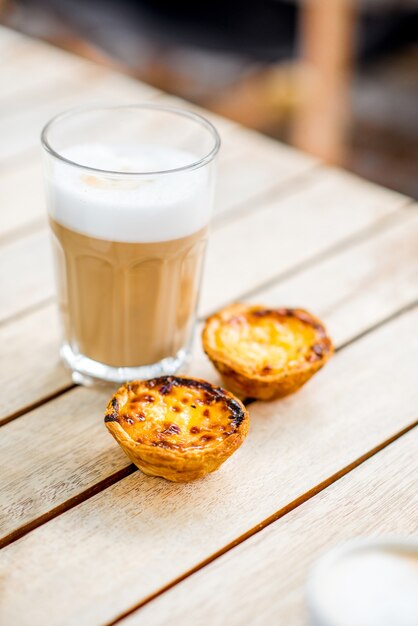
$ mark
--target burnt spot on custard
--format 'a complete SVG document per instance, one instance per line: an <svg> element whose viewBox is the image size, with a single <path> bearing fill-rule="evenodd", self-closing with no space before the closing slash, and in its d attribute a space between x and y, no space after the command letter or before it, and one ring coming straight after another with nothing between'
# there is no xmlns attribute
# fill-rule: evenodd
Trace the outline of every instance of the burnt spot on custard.
<svg viewBox="0 0 418 626"><path fill-rule="evenodd" d="M139 395L135 398L135 401L140 402L152 403L155 402L155 398L153 395L144 393Z"/></svg>
<svg viewBox="0 0 418 626"><path fill-rule="evenodd" d="M181 431L180 427L178 425L174 424L171 424L163 430L161 434L166 435L175 435L180 433Z"/></svg>
<svg viewBox="0 0 418 626"><path fill-rule="evenodd" d="M243 315L233 315L233 316L228 318L228 324L235 325L242 325L245 321L245 316Z"/></svg>
<svg viewBox="0 0 418 626"><path fill-rule="evenodd" d="M117 422L118 420L118 414L115 412L113 412L106 415L105 416L104 421L107 422Z"/></svg>
<svg viewBox="0 0 418 626"><path fill-rule="evenodd" d="M315 355L320 358L323 356L325 350L325 346L323 344L319 344L319 343L312 346L312 350Z"/></svg>
<svg viewBox="0 0 418 626"><path fill-rule="evenodd" d="M249 315L256 318L272 317L279 318L293 318L297 319L306 324L317 329L323 329L323 326L314 319L312 317L310 314L301 309L289 308L282 307L275 309L258 309L250 310L248 314Z"/></svg>
<svg viewBox="0 0 418 626"><path fill-rule="evenodd" d="M257 309L249 311L249 315L256 318L263 318L267 317L280 318L294 318L298 319L302 322L314 327L317 325L309 314L300 309L287 308L281 307L283 308L271 309ZM323 327L319 325L321 328Z"/></svg>
<svg viewBox="0 0 418 626"><path fill-rule="evenodd" d="M262 309L258 310L254 310L250 311L250 315L253 317L257 318L261 318L271 316L275 313L272 309ZM286 311L283 309L278 309L280 310L276 310L276 314L283 315L286 313L281 313L281 311Z"/></svg>
<svg viewBox="0 0 418 626"><path fill-rule="evenodd" d="M164 395L168 395L171 391L173 387L173 384L172 379L171 381L169 377L167 377L167 381L163 383L159 389L160 394Z"/></svg>
<svg viewBox="0 0 418 626"><path fill-rule="evenodd" d="M150 445L157 447L159 447L165 449L176 449L180 448L180 446L171 442L167 440L158 440L160 441L156 441L150 442Z"/></svg>
<svg viewBox="0 0 418 626"><path fill-rule="evenodd" d="M242 422L245 416L244 412L242 408L238 402L234 399L229 399L229 408L231 412L231 416L230 417L231 423L238 427Z"/></svg>
<svg viewBox="0 0 418 626"><path fill-rule="evenodd" d="M324 341L314 344L311 349L309 356L309 361L312 362L320 360L326 356L331 350L332 345L329 339L325 336Z"/></svg>

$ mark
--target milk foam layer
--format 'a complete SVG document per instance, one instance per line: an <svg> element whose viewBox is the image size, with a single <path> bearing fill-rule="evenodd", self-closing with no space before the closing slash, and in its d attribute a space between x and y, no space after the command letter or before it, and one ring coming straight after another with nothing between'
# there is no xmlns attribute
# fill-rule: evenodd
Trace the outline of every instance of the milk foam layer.
<svg viewBox="0 0 418 626"><path fill-rule="evenodd" d="M158 175L120 176L85 170L54 159L49 161L47 173L47 197L49 214L60 224L80 233L100 239L123 242L154 242L171 240L187 236L205 227L209 221L212 202L211 166L180 172ZM123 144L109 145L94 143L73 146L62 151L62 156L86 167L123 172L142 172L163 171L189 165L197 160L195 155L186 151L153 145Z"/></svg>
<svg viewBox="0 0 418 626"><path fill-rule="evenodd" d="M315 585L315 601L323 620L320 624L336 626L418 626L418 554L387 548L369 548L352 551L333 563L326 572L322 572Z"/></svg>

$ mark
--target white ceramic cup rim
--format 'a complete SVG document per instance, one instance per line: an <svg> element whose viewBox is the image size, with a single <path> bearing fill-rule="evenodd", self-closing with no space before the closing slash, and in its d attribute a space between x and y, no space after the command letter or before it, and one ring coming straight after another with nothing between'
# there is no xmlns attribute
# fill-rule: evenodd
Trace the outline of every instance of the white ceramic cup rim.
<svg viewBox="0 0 418 626"><path fill-rule="evenodd" d="M348 554L371 548L380 548L415 553L418 557L418 539L406 536L382 536L378 537L368 537L354 538L343 543L337 545L318 558L310 571L306 585L306 596L310 618L314 618L314 624L320 626L335 626L326 620L328 619L318 607L317 598L317 586L323 576L335 563Z"/></svg>

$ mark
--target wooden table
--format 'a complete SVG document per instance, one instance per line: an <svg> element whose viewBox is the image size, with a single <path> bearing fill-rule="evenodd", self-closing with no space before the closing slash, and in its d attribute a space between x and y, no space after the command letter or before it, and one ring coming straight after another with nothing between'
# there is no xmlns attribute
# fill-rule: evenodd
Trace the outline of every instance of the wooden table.
<svg viewBox="0 0 418 626"><path fill-rule="evenodd" d="M223 137L219 188L203 286L200 319L226 303L238 299L278 305L302 305L323 317L338 348L334 359L299 393L280 401L250 404L251 431L243 447L216 473L196 483L182 485L148 477L135 470L103 426L103 411L110 390L76 387L58 359L59 342L40 169L39 133L43 123L55 112L85 102L177 101L146 85L1 28L0 161L0 332L2 389L0 443L1 522L0 623L4 626L94 625L225 624L305 625L304 585L310 564L322 551L351 536L385 533L411 534L417 531L418 405L418 211L412 200L321 164L289 148L210 114ZM190 372L217 383L218 377L201 350L198 336Z"/></svg>

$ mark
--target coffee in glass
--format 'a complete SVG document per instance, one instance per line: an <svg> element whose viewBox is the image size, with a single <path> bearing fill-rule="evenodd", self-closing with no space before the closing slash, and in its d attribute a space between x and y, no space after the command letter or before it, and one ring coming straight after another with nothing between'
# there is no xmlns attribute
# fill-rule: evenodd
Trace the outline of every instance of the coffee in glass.
<svg viewBox="0 0 418 626"><path fill-rule="evenodd" d="M218 134L211 124L196 114L161 106L142 105L136 106L76 110L56 117L45 128L42 136L46 157L46 188L56 270L58 298L65 337L61 352L63 359L71 369L77 382L88 382L96 378L115 382L172 373L178 370L188 356L194 326L207 233L213 203L214 163L219 146Z"/></svg>

